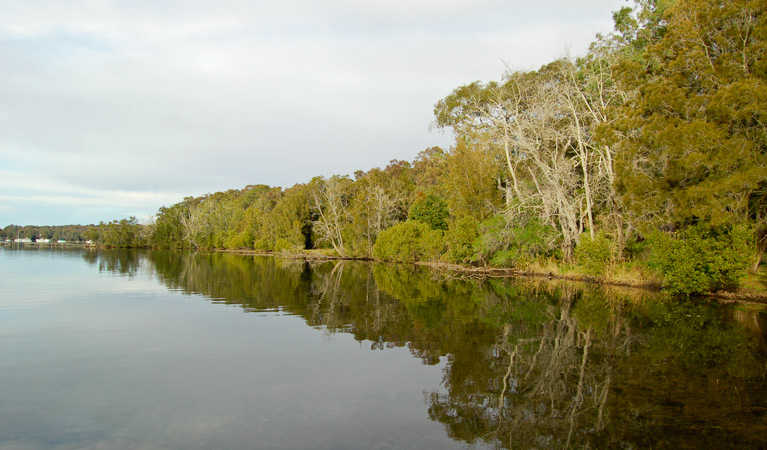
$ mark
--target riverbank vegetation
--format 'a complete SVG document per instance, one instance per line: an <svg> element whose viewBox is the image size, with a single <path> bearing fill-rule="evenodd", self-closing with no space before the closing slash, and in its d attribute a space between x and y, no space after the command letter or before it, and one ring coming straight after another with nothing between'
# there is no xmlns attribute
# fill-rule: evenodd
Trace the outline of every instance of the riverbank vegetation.
<svg viewBox="0 0 767 450"><path fill-rule="evenodd" d="M259 185L194 197L160 209L152 223L142 225L131 219L96 226L93 238L102 245L237 249L295 253L310 249L331 249L336 256L401 261L435 261L587 276L594 278L661 282L669 292L686 296L736 287L748 272L756 273L767 246L767 21L762 0L641 0L614 13L615 33L596 37L585 57L557 59L535 71L509 71L496 81L461 85L435 104L435 127L453 132L456 141L450 149L428 148L411 162L395 160L385 167L356 172L353 176L318 177L286 189Z"/></svg>
<svg viewBox="0 0 767 450"><path fill-rule="evenodd" d="M89 236L93 236L95 225L74 225L52 226L38 226L30 225L22 226L10 224L0 230L0 241L8 241L26 238L33 240L47 239L54 241L63 240L67 242L81 243L87 241Z"/></svg>

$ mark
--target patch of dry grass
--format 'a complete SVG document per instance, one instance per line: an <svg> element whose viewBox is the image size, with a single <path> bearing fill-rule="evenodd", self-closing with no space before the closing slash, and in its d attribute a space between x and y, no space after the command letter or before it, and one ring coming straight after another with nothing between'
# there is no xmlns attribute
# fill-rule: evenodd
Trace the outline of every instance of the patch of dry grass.
<svg viewBox="0 0 767 450"><path fill-rule="evenodd" d="M613 283L635 286L643 286L647 285L658 286L662 285L662 277L656 272L651 270L643 264L632 262L613 264L607 271L605 275L605 279Z"/></svg>
<svg viewBox="0 0 767 450"><path fill-rule="evenodd" d="M659 287L662 283L662 279L660 275L638 262L630 262L618 263L611 265L603 276L599 277L595 277L587 274L578 266L574 264L563 263L553 259L534 261L523 269L526 272L542 275L549 275L557 277L595 281L612 284L641 287Z"/></svg>
<svg viewBox="0 0 767 450"><path fill-rule="evenodd" d="M554 259L547 259L543 260L535 260L523 268L524 271L539 274L546 274L559 277L566 277L579 276L580 274L575 271L570 265L562 263Z"/></svg>

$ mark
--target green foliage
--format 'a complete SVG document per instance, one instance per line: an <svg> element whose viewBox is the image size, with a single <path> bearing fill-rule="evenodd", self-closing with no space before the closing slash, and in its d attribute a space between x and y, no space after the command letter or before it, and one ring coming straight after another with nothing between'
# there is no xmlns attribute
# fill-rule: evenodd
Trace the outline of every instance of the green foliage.
<svg viewBox="0 0 767 450"><path fill-rule="evenodd" d="M94 226L94 227L89 228L83 235L83 237L86 241L95 242L98 240L99 232L98 228Z"/></svg>
<svg viewBox="0 0 767 450"><path fill-rule="evenodd" d="M444 171L440 179L440 192L444 192L450 212L456 217L471 216L479 220L487 218L492 212L502 205L501 191L496 187L499 174L502 170L497 153L490 142L479 141L475 142L462 138L457 140L455 147L447 157L444 166Z"/></svg>
<svg viewBox="0 0 767 450"><path fill-rule="evenodd" d="M446 152L440 147L431 147L422 151L418 154L413 162L412 167L413 178L416 184L423 188L429 188L437 185L445 169Z"/></svg>
<svg viewBox="0 0 767 450"><path fill-rule="evenodd" d="M762 56L767 48L767 19L763 2L748 0L722 1L704 0L676 1L663 12L664 23L658 23L663 29L649 45L639 61L623 65L621 82L639 94L623 108L617 122L620 129L616 162L618 185L623 193L623 200L639 226L647 230L667 224L683 227L701 220L726 226L749 221L755 211L766 209L763 197L755 206L754 201L767 178L767 133L763 124L767 121L767 67Z"/></svg>
<svg viewBox="0 0 767 450"><path fill-rule="evenodd" d="M448 207L446 201L442 198L433 194L430 194L417 199L410 208L408 215L408 219L426 224L433 230L441 230L446 231L448 228L447 220L449 216Z"/></svg>
<svg viewBox="0 0 767 450"><path fill-rule="evenodd" d="M441 231L432 229L424 223L416 221L406 221L398 224L380 233L376 242L373 247L373 253L376 258L383 260L408 262L434 260L438 258L443 251L444 247L443 235Z"/></svg>
<svg viewBox="0 0 767 450"><path fill-rule="evenodd" d="M474 257L474 251L473 247L474 243L479 236L477 228L479 224L476 219L471 216L465 216L451 223L445 238L448 249L446 256L449 262L456 263L469 263Z"/></svg>
<svg viewBox="0 0 767 450"><path fill-rule="evenodd" d="M402 194L397 192L393 180L388 177L387 173L378 169L374 169L366 173L358 172L355 175L357 179L349 190L351 194L348 207L350 215L349 220L342 229L343 241L345 245L346 254L355 257L372 257L372 247L379 233L393 224L401 212L398 199Z"/></svg>
<svg viewBox="0 0 767 450"><path fill-rule="evenodd" d="M50 239L55 242L61 239L71 243L74 242L80 242L97 238L97 228L93 225L36 226L32 225L22 226L10 224L0 230L0 240L4 239L9 240L19 238L45 238Z"/></svg>
<svg viewBox="0 0 767 450"><path fill-rule="evenodd" d="M600 276L604 275L606 270L614 261L616 254L616 249L613 241L605 237L603 233L600 233L592 239L589 234L585 234L581 237L579 245L575 249L575 258L585 273L594 276Z"/></svg>
<svg viewBox="0 0 767 450"><path fill-rule="evenodd" d="M284 238L278 238L274 246L274 251L278 252L287 253L298 253L302 248L289 240Z"/></svg>
<svg viewBox="0 0 767 450"><path fill-rule="evenodd" d="M664 277L664 287L672 293L687 296L709 292L715 290L735 287L740 279L745 275L754 253L753 232L742 224L729 229L720 229L703 224L686 228L675 235L657 232L651 235L650 239L653 261Z"/></svg>
<svg viewBox="0 0 767 450"><path fill-rule="evenodd" d="M490 259L489 264L494 267L518 267L523 266L528 262L516 247L508 250L500 250L494 253Z"/></svg>
<svg viewBox="0 0 767 450"><path fill-rule="evenodd" d="M535 219L529 221L521 225L508 224L505 215L496 215L479 224L479 236L475 241L474 250L479 258L488 262L493 266L502 267L524 267L540 256L552 256L557 246L556 240L557 232L550 226L546 225Z"/></svg>
<svg viewBox="0 0 767 450"><path fill-rule="evenodd" d="M326 179L322 177L315 177L309 184L311 208L313 217L312 232L316 239L317 244L330 245L340 256L348 256L344 237L345 231L352 221L350 206L351 199L353 195L353 181L347 176L334 175Z"/></svg>
<svg viewBox="0 0 767 450"><path fill-rule="evenodd" d="M252 230L247 229L239 232L233 231L229 231L227 238L224 243L224 247L229 249L246 248L252 248L254 240Z"/></svg>
<svg viewBox="0 0 767 450"><path fill-rule="evenodd" d="M155 223L153 242L155 246L162 248L180 248L188 246L189 242L185 238L185 233L183 224L189 212L186 202L182 202L168 207L160 207Z"/></svg>
<svg viewBox="0 0 767 450"><path fill-rule="evenodd" d="M274 202L273 206L266 205L264 214L259 219L255 221L257 228L255 235L262 238L267 244L268 250L273 250L277 240L281 238L286 239L293 245L300 248L312 248L312 225L309 204L309 186L302 184L298 184L284 191Z"/></svg>
<svg viewBox="0 0 767 450"><path fill-rule="evenodd" d="M498 214L493 216L479 224L478 229L478 237L475 241L474 246L474 250L480 259L487 261L496 253L508 249L513 243L513 236L507 224L506 219L503 215Z"/></svg>
<svg viewBox="0 0 767 450"><path fill-rule="evenodd" d="M264 252L273 250L275 246L273 242L266 237L259 237L254 240L253 247L254 250Z"/></svg>
<svg viewBox="0 0 767 450"><path fill-rule="evenodd" d="M144 247L148 245L148 240L143 225L139 224L135 216L128 219L116 220L107 223L101 222L98 227L98 236L94 241L98 244L108 247L123 248L133 248Z"/></svg>
<svg viewBox="0 0 767 450"><path fill-rule="evenodd" d="M311 225L306 186L300 184L285 190L264 185L249 185L242 189L215 193L195 198L189 197L170 207L162 207L158 212L151 241L154 246L162 248L252 248L263 251L273 251L279 238L288 241L291 247L304 248L311 243Z"/></svg>

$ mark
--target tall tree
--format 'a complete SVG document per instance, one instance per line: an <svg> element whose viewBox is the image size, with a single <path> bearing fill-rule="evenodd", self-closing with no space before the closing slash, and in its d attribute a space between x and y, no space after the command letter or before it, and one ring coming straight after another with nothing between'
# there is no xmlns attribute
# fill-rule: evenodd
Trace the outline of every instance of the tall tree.
<svg viewBox="0 0 767 450"><path fill-rule="evenodd" d="M664 32L647 33L658 37L639 58L624 65L622 80L625 85L636 90L637 96L622 111L625 117L620 125L627 138L621 140L617 168L623 198L635 220L646 227L663 226L681 227L704 220L715 226L727 226L737 223L750 222L761 228L764 235L767 182L767 9L765 0L679 0L663 11L662 21L656 21Z"/></svg>
<svg viewBox="0 0 767 450"><path fill-rule="evenodd" d="M344 241L344 230L351 219L349 208L349 187L351 180L347 177L335 175L329 178L317 177L311 181L311 197L312 209L316 217L313 226L313 231L318 238L316 242L320 243L324 241L330 243L340 256L346 256L346 249Z"/></svg>
<svg viewBox="0 0 767 450"><path fill-rule="evenodd" d="M567 259L571 255L573 246L579 242L584 220L591 216L591 204L584 192L590 192L587 140L581 136L583 154L578 152L576 133L583 133L587 130L574 122L582 114L578 111L574 114L567 103L571 82L568 73L570 62L561 60L542 67L538 72L516 72L507 74L503 83L492 82L485 85L474 83L459 88L436 105L435 114L438 126L451 126L460 137L493 140L501 151L506 168L506 203L510 222L537 217L557 228L562 234L562 251ZM579 99L577 109L582 106Z"/></svg>

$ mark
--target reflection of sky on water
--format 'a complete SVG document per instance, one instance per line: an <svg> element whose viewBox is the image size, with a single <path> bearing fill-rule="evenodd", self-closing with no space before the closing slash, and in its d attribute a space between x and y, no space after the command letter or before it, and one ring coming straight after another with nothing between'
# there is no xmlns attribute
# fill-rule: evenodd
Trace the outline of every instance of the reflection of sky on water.
<svg viewBox="0 0 767 450"><path fill-rule="evenodd" d="M227 308L196 297L165 290L142 269L130 277L101 272L77 257L25 252L0 251L0 261L6 281L0 307L0 373L0 447L49 448L363 448L376 444L383 448L446 448L459 445L449 440L439 424L429 421L423 402L423 391L438 388L444 365L425 366L404 348L375 353L348 334L334 334L331 340L322 328L307 327L303 319L277 312L243 314L241 308Z"/></svg>
<svg viewBox="0 0 767 450"><path fill-rule="evenodd" d="M39 308L61 301L69 301L85 295L108 294L124 292L166 292L167 290L153 278L151 268L144 262L136 267L138 273L131 274L131 281L117 282L110 278L130 276L116 271L103 270L95 273L94 268L98 266L98 257L95 251L87 249L82 250L50 251L35 248L18 250L2 246L0 253L3 268L2 273L2 285L6 295L0 296L0 310ZM83 257L83 253L94 253L93 260L87 264ZM12 293L17 297L11 298Z"/></svg>

